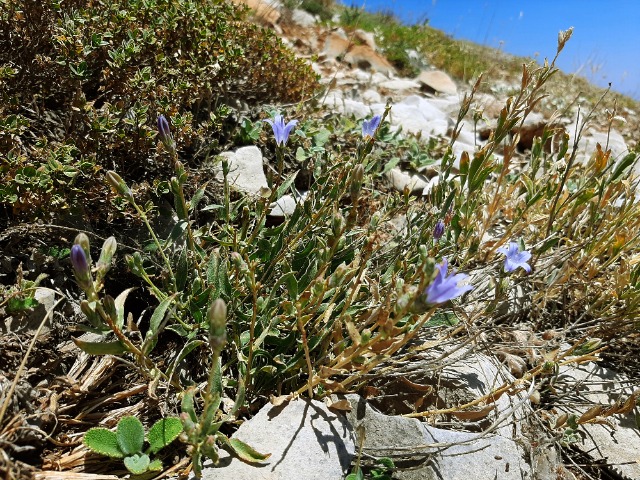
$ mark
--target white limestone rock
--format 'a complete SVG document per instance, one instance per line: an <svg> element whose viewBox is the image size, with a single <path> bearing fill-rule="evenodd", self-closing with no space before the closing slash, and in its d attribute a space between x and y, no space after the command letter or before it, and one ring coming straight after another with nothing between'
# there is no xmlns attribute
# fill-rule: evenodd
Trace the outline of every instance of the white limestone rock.
<svg viewBox="0 0 640 480"><path fill-rule="evenodd" d="M238 149L234 152L224 152L219 155L229 160L229 172L228 177L230 186L246 194L254 195L258 195L261 188L268 188L267 180L264 172L262 152L255 146L246 146ZM222 180L223 176L221 169L216 174L217 179Z"/></svg>

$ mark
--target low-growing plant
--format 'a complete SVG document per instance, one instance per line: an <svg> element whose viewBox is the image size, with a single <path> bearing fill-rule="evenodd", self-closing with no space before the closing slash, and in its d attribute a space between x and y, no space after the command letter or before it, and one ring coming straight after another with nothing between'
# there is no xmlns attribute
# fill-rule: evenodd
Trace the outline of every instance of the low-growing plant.
<svg viewBox="0 0 640 480"><path fill-rule="evenodd" d="M161 459L151 459L150 455L155 454L178 438L182 430L182 423L178 418L170 417L159 420L151 427L146 437L149 446L144 449L145 435L144 428L140 420L132 416L125 416L119 420L115 432L103 427L96 427L88 430L84 437L84 443L93 452L113 458L122 459L127 470L134 475L139 475L151 471L160 471L163 467Z"/></svg>
<svg viewBox="0 0 640 480"><path fill-rule="evenodd" d="M277 101L292 102L312 95L317 85L316 76L308 66L283 45L273 32L244 21L242 9L222 0L170 0L98 2L85 5L78 2L11 0L0 3L0 83L3 92L0 101L0 204L7 206L11 215L27 219L42 218L67 209L92 217L83 207L87 201L98 202L106 193L100 179L105 169L117 167L122 176L137 181L153 172L163 173L168 169L160 162L147 162L156 142L153 122L159 113L170 113L174 121L174 134L184 150L185 161L198 162L206 157L206 145L225 142L224 122L229 112L228 104L250 100L255 104Z"/></svg>

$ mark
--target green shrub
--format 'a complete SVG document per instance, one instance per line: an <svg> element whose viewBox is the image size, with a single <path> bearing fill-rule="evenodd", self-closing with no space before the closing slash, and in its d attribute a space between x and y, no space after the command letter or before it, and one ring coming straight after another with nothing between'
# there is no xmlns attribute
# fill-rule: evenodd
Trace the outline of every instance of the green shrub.
<svg viewBox="0 0 640 480"><path fill-rule="evenodd" d="M41 206L65 208L74 203L75 193L96 190L95 195L105 195L93 177L104 166L115 167L134 182L146 177L151 171L169 166L148 161L155 143L155 120L159 112L172 114L174 135L186 152L183 158L192 162L202 145L216 143L226 111L223 105L238 101L257 103L298 101L312 93L316 86L316 77L304 62L295 58L272 32L243 21L242 12L220 0L120 0L107 2L10 0L0 4L0 147L2 184L0 203L11 206L15 214L24 211L35 217L42 214Z"/></svg>

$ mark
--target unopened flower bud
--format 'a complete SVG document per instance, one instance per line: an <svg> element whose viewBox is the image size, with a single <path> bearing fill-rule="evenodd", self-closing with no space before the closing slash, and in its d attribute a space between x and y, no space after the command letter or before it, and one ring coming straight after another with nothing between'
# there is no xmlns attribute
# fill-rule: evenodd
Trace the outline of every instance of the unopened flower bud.
<svg viewBox="0 0 640 480"><path fill-rule="evenodd" d="M98 266L109 266L116 251L117 247L117 243L116 238L112 236L106 239L102 247L101 254L98 262Z"/></svg>
<svg viewBox="0 0 640 480"><path fill-rule="evenodd" d="M232 263L233 263L240 272L244 274L248 273L249 270L248 266L240 254L236 252L232 252L230 255Z"/></svg>
<svg viewBox="0 0 640 480"><path fill-rule="evenodd" d="M352 175L352 182L350 188L350 194L352 202L355 202L361 190L364 177L364 168L362 164L358 164L354 169Z"/></svg>
<svg viewBox="0 0 640 480"><path fill-rule="evenodd" d="M189 414L183 411L180 415L180 419L183 425L184 432L190 437L195 433L196 426L195 424L191 419Z"/></svg>
<svg viewBox="0 0 640 480"><path fill-rule="evenodd" d="M122 195L125 199L130 200L133 198L130 188L126 184L122 178L115 172L111 170L107 172L105 177L107 181L112 188L117 194Z"/></svg>
<svg viewBox="0 0 640 480"><path fill-rule="evenodd" d="M74 244L81 246L84 251L86 256L90 258L90 243L89 239L87 235L83 233L79 233L74 240Z"/></svg>
<svg viewBox="0 0 640 480"><path fill-rule="evenodd" d="M110 295L106 295L102 300L102 304L105 312L111 319L115 323L117 323L118 319L117 306L116 308L115 300Z"/></svg>
<svg viewBox="0 0 640 480"><path fill-rule="evenodd" d="M338 212L333 215L332 220L332 228L334 235L338 235L341 234L344 224L344 218L340 212Z"/></svg>
<svg viewBox="0 0 640 480"><path fill-rule="evenodd" d="M89 271L89 267L85 253L82 247L78 244L74 244L71 249L70 258L76 275L80 276L84 276L88 275Z"/></svg>
<svg viewBox="0 0 640 480"><path fill-rule="evenodd" d="M441 239L444 234L445 230L445 225L443 221L444 220L438 220L438 221L435 226L433 232L433 237L436 242L437 242Z"/></svg>
<svg viewBox="0 0 640 480"><path fill-rule="evenodd" d="M226 330L227 308L225 301L218 297L210 306L207 313L207 317L209 324L209 340L211 348L216 352L220 352L226 342Z"/></svg>
<svg viewBox="0 0 640 480"><path fill-rule="evenodd" d="M85 234L80 234L76 239L76 243L71 247L70 258L73 268L76 280L81 289L87 292L93 289L93 281L91 275L90 265L87 254L89 248L88 239ZM86 245L86 250L82 247Z"/></svg>
<svg viewBox="0 0 640 480"><path fill-rule="evenodd" d="M215 436L209 435L203 443L201 449L202 447L202 453L212 461L214 465L218 463L218 449L216 443Z"/></svg>
<svg viewBox="0 0 640 480"><path fill-rule="evenodd" d="M336 269L333 274L330 278L328 284L330 288L334 288L338 286L346 273L348 271L347 267L343 261Z"/></svg>
<svg viewBox="0 0 640 480"><path fill-rule="evenodd" d="M164 115L160 115L157 120L158 132L158 137L165 147L171 154L175 153L175 142L171 134L169 124L167 120Z"/></svg>

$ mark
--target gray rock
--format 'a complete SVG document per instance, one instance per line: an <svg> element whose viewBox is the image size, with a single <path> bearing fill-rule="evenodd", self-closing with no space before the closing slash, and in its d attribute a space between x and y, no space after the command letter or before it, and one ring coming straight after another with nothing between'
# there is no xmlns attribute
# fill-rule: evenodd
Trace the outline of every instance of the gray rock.
<svg viewBox="0 0 640 480"><path fill-rule="evenodd" d="M371 89L368 89L362 93L362 99L369 104L380 103L382 102L382 98L380 94L375 90Z"/></svg>
<svg viewBox="0 0 640 480"><path fill-rule="evenodd" d="M37 287L33 294L33 298L39 303L34 308L6 316L0 324L0 332L23 333L27 332L31 334L37 330L45 317L48 310L55 304L56 298L56 291L49 288ZM50 330L52 316L48 318L39 335L46 335Z"/></svg>
<svg viewBox="0 0 640 480"><path fill-rule="evenodd" d="M420 84L414 80L406 79L392 79L380 83L378 87L396 93L405 93L409 90L415 90L419 88Z"/></svg>
<svg viewBox="0 0 640 480"><path fill-rule="evenodd" d="M275 407L269 404L263 407L256 416L242 424L233 437L242 440L261 453L271 453L269 459L263 463L251 465L242 462L221 449L220 461L217 466L205 463L202 478L206 480L229 480L252 479L279 480L342 480L356 451L351 428L342 414L332 412L321 402L298 399L280 407Z"/></svg>
<svg viewBox="0 0 640 480"><path fill-rule="evenodd" d="M353 33L356 39L360 41L369 46L372 50L377 50L374 33L368 32L361 29L356 29Z"/></svg>
<svg viewBox="0 0 640 480"><path fill-rule="evenodd" d="M359 101L348 98L344 98L343 92L336 90L331 90L322 101L324 105L335 111L348 115L352 115L359 119L367 117L371 115L371 108L363 103Z"/></svg>
<svg viewBox="0 0 640 480"><path fill-rule="evenodd" d="M315 25L317 20L315 16L304 10L300 9L294 9L291 13L291 21L296 24L302 27L307 28L311 27Z"/></svg>
<svg viewBox="0 0 640 480"><path fill-rule="evenodd" d="M429 195L434 188L439 184L439 176L434 176L429 180L427 184L424 188L422 192L422 195Z"/></svg>
<svg viewBox="0 0 640 480"><path fill-rule="evenodd" d="M230 185L234 188L244 193L254 195L259 194L261 188L267 188L268 186L263 167L263 161L261 151L255 146L249 146L240 148L234 152L224 152L219 155L227 158L229 162L229 172L228 177ZM221 169L216 174L217 179L222 180L223 177Z"/></svg>
<svg viewBox="0 0 640 480"><path fill-rule="evenodd" d="M624 375L591 362L586 364L560 367L558 378L554 386L557 390L559 396L571 395L570 400L562 402L558 409L567 413L580 415L595 405L612 406L620 397L625 401L638 385ZM582 424L579 431L583 432L582 441L572 444L597 462L603 462L619 475L630 480L640 478L640 465L638 461L638 444L640 440L640 432L636 425L633 411L623 414L618 414L606 418L612 426L593 424Z"/></svg>
<svg viewBox="0 0 640 480"><path fill-rule="evenodd" d="M457 86L453 81L446 73L439 71L423 71L418 76L416 80L421 84L434 91L449 94L457 94Z"/></svg>
<svg viewBox="0 0 640 480"><path fill-rule="evenodd" d="M307 195L307 192L303 192L298 195L294 196L289 194L283 196L271 205L271 210L269 211L269 215L275 217L279 217L281 218L293 214L298 203L303 202Z"/></svg>
<svg viewBox="0 0 640 480"><path fill-rule="evenodd" d="M449 127L447 115L422 97L415 95L411 95L392 106L390 114L390 121L393 126L398 127L402 126L403 130L412 133L421 133L425 140L434 135L445 135Z"/></svg>
<svg viewBox="0 0 640 480"><path fill-rule="evenodd" d="M374 72L371 77L371 81L372 85L377 85L390 79L388 76L380 72Z"/></svg>
<svg viewBox="0 0 640 480"><path fill-rule="evenodd" d="M398 468L393 474L393 479L406 480L456 480L481 479L520 480L533 478L531 468L524 459L525 452L515 441L499 435L453 431L436 428L418 420L399 416L387 416L375 411L365 400L356 395L345 395L353 408L346 415L350 425L364 430L363 453L377 457L389 456L393 458Z"/></svg>
<svg viewBox="0 0 640 480"><path fill-rule="evenodd" d="M397 191L403 192L406 187L412 193L422 192L428 185L428 180L423 176L419 174L402 171L400 168L395 167L385 174L386 177Z"/></svg>

